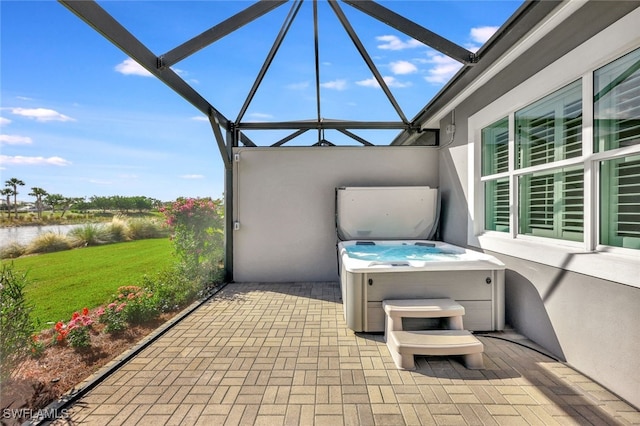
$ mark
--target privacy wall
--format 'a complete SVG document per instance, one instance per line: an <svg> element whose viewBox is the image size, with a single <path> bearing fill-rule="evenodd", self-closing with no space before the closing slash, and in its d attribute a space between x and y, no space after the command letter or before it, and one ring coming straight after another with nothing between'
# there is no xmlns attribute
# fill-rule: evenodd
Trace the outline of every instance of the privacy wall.
<svg viewBox="0 0 640 426"><path fill-rule="evenodd" d="M233 236L234 245L233 256L234 282L277 282L334 281L338 279L336 246L337 240L335 225L335 188L342 186L438 186L438 150L431 147L281 147L277 148L238 148L234 150L234 220L236 224Z"/></svg>

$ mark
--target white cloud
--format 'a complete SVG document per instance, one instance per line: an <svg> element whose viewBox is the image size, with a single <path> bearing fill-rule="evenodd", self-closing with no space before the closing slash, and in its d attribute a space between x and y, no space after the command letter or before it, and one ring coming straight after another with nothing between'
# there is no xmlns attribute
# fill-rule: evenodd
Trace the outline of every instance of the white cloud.
<svg viewBox="0 0 640 426"><path fill-rule="evenodd" d="M8 119L3 117L0 117L0 126L5 126L10 124L11 122L12 121Z"/></svg>
<svg viewBox="0 0 640 426"><path fill-rule="evenodd" d="M209 122L209 118L203 115L199 115L191 118L192 120L197 121L202 121Z"/></svg>
<svg viewBox="0 0 640 426"><path fill-rule="evenodd" d="M418 71L417 67L413 63L403 60L399 60L401 61L392 62L390 65L392 72L397 75L401 75L414 73Z"/></svg>
<svg viewBox="0 0 640 426"><path fill-rule="evenodd" d="M285 86L287 89L294 90L302 90L307 88L308 86L309 88L309 82L305 81L305 82L292 83Z"/></svg>
<svg viewBox="0 0 640 426"><path fill-rule="evenodd" d="M493 34L498 30L498 26L485 26L483 27L475 27L470 30L470 35L473 41L477 43L483 44L490 39Z"/></svg>
<svg viewBox="0 0 640 426"><path fill-rule="evenodd" d="M341 91L346 89L347 85L347 81L343 79L337 79L339 80L335 80L327 82L321 84L321 87L329 89Z"/></svg>
<svg viewBox="0 0 640 426"><path fill-rule="evenodd" d="M48 165L63 166L67 166L72 164L71 162L60 157L55 156L46 158L41 156L35 157L16 156L12 156L0 155L0 164L21 165Z"/></svg>
<svg viewBox="0 0 640 426"><path fill-rule="evenodd" d="M205 178L205 176L200 174L186 174L188 175L183 175L179 176L180 178L185 179L193 180L194 179L201 179Z"/></svg>
<svg viewBox="0 0 640 426"><path fill-rule="evenodd" d="M131 58L128 58L114 67L116 71L125 75L134 75L146 77L153 77L153 75L148 71Z"/></svg>
<svg viewBox="0 0 640 426"><path fill-rule="evenodd" d="M461 68L461 63L445 55L433 54L428 62L436 65L428 71L428 75L423 78L428 82L435 84L440 84L445 83Z"/></svg>
<svg viewBox="0 0 640 426"><path fill-rule="evenodd" d="M26 136L14 135L0 134L0 144L15 145L26 145L32 143L32 139Z"/></svg>
<svg viewBox="0 0 640 426"><path fill-rule="evenodd" d="M383 76L383 79L387 85L387 86L392 87L401 88L410 87L412 83L408 82L401 82L397 80L392 76ZM355 83L361 86L368 87L372 87L379 88L380 86L377 80L373 77L365 80L358 81Z"/></svg>
<svg viewBox="0 0 640 426"><path fill-rule="evenodd" d="M249 118L260 121L262 120L273 119L274 117L273 115L266 113L255 112L253 113L249 113L248 116Z"/></svg>
<svg viewBox="0 0 640 426"><path fill-rule="evenodd" d="M364 80L357 81L356 84L361 86L368 87L380 87L380 86L377 81L374 77L371 77L371 78Z"/></svg>
<svg viewBox="0 0 640 426"><path fill-rule="evenodd" d="M112 185L113 183L113 182L108 180L92 179L88 179L88 182L91 183L99 185Z"/></svg>
<svg viewBox="0 0 640 426"><path fill-rule="evenodd" d="M375 39L383 43L376 46L380 49L387 50L401 50L414 48L424 46L422 43L414 39L408 39L405 41L403 41L398 37L394 35L384 35L382 36L377 36Z"/></svg>
<svg viewBox="0 0 640 426"><path fill-rule="evenodd" d="M54 121L75 121L75 119L60 113L54 110L43 108L13 108L11 111L13 114L29 118L34 119L41 122Z"/></svg>

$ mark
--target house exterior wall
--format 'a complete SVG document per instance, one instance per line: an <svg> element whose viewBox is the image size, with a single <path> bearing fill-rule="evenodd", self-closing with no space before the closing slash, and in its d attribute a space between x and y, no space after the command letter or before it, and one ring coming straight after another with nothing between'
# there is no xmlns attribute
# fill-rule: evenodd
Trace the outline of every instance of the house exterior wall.
<svg viewBox="0 0 640 426"><path fill-rule="evenodd" d="M234 221L240 225L234 232L233 268L235 282L256 282L333 281L338 280L335 219L335 188L342 186L403 186L422 185L438 187L438 158L437 149L426 147L281 147L277 148L237 148L238 161L234 161Z"/></svg>
<svg viewBox="0 0 640 426"><path fill-rule="evenodd" d="M506 264L506 321L517 330L636 406L640 408L640 322L636 319L640 300L640 253L617 257L608 253L592 253L583 249L566 249L552 243L539 244L524 240L514 239L505 244L482 236L482 206L481 185L477 176L479 149L473 147L478 141L478 129L535 100L609 62L640 45L637 24L640 20L640 8L632 2L593 2L587 3L505 69L444 115L441 121L440 184L442 195L442 235L445 242L476 247L495 255ZM455 121L455 135L448 134L443 130Z"/></svg>

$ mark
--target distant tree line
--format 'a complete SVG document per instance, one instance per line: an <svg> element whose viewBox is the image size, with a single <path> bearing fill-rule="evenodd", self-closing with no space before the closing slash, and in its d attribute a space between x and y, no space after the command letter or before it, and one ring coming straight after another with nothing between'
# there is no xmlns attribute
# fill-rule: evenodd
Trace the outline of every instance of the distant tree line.
<svg viewBox="0 0 640 426"><path fill-rule="evenodd" d="M88 200L84 197L66 197L61 194L52 194L39 187L32 187L28 195L35 198L34 205L38 218L41 218L43 211L51 209L52 213L60 212L62 218L66 212L72 209L77 211L84 212L92 210L99 210L105 213L109 211L117 211L123 213L128 213L134 211L143 212L152 210L161 206L162 202L159 200L143 196L92 196ZM5 181L5 188L1 189L0 193L4 198L7 214L7 218L11 216L12 209L16 218L18 218L18 208L17 195L19 194L18 187L26 185L22 180L14 178Z"/></svg>

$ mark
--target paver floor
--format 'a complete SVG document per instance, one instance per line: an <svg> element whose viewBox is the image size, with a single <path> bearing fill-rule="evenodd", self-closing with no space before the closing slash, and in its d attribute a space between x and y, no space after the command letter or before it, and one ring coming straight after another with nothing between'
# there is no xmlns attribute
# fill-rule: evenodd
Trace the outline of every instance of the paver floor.
<svg viewBox="0 0 640 426"><path fill-rule="evenodd" d="M417 371L401 371L396 369L381 334L353 333L344 323L338 283L295 283L253 284L231 284L168 331L94 388L70 408L68 419L57 424L126 425L405 425L574 425L640 424L640 412L605 389L567 366L525 346L505 340L509 333L479 338L485 346L485 370L467 370L456 357L416 357Z"/></svg>

